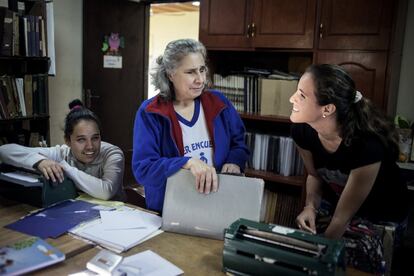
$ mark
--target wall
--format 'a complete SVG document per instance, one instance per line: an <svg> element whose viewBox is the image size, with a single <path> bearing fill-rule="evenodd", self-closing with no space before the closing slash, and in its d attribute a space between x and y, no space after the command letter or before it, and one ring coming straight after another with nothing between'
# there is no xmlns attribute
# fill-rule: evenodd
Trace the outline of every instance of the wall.
<svg viewBox="0 0 414 276"><path fill-rule="evenodd" d="M54 0L54 17L55 37L56 75L49 77L49 95L50 127L51 145L61 144L64 143L63 134L64 119L68 111L68 104L71 100L82 97L82 20L83 0Z"/></svg>
<svg viewBox="0 0 414 276"><path fill-rule="evenodd" d="M150 16L149 49L149 72L151 72L151 68L154 66L156 58L163 53L166 45L173 40L183 38L189 38L198 39L199 19L199 12L184 12L180 13L171 13L155 14ZM156 94L154 87L149 84L148 87L148 99ZM148 77L149 81L150 77Z"/></svg>
<svg viewBox="0 0 414 276"><path fill-rule="evenodd" d="M399 91L397 105L397 113L413 121L414 119L414 73L413 75L414 67L414 0L409 0L408 7L404 42L402 58L401 67L399 87Z"/></svg>

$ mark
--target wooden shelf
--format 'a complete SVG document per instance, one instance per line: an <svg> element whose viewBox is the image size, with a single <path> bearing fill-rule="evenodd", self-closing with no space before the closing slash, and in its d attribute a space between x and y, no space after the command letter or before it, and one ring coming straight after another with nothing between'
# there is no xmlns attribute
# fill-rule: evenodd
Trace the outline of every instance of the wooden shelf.
<svg viewBox="0 0 414 276"><path fill-rule="evenodd" d="M245 169L245 172L246 176L253 177L262 178L263 180L272 182L281 183L285 184L299 187L303 187L303 186L305 182L304 176L285 176L281 175L271 172L257 170L251 169Z"/></svg>
<svg viewBox="0 0 414 276"><path fill-rule="evenodd" d="M49 69L50 63L50 59L47 57L37 57L15 56L0 56L0 74L7 75L13 75L36 74L47 74Z"/></svg>
<svg viewBox="0 0 414 276"><path fill-rule="evenodd" d="M242 119L260 121L272 122L287 123L291 123L290 119L289 117L272 115L263 115L256 113L251 113L239 112L240 116Z"/></svg>
<svg viewBox="0 0 414 276"><path fill-rule="evenodd" d="M19 117L4 119L0 119L0 123L7 123L23 121L30 120L40 120L49 119L49 115L34 115L32 116Z"/></svg>

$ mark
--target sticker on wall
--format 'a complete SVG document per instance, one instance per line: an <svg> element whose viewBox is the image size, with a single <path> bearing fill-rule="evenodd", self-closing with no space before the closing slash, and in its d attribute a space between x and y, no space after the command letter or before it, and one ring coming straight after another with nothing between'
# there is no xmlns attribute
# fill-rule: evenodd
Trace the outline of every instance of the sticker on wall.
<svg viewBox="0 0 414 276"><path fill-rule="evenodd" d="M102 49L101 49L104 54L103 59L103 67L106 68L112 68L121 69L122 67L122 59L121 48L125 48L124 37L120 36L119 33L111 33L109 36L105 35L102 47Z"/></svg>

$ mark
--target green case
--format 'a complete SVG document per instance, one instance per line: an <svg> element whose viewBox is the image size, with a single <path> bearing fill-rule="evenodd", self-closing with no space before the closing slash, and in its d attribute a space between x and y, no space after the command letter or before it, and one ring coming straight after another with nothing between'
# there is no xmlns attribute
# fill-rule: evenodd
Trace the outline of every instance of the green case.
<svg viewBox="0 0 414 276"><path fill-rule="evenodd" d="M43 184L42 191L42 207L46 207L50 205L64 200L76 198L78 196L76 188L72 180L71 180L66 177L62 183L54 183L43 178L42 180Z"/></svg>

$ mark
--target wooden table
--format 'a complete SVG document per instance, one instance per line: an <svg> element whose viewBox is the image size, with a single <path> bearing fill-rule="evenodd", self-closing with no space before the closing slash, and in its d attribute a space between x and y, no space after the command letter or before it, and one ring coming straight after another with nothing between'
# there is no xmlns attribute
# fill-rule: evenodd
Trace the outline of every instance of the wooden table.
<svg viewBox="0 0 414 276"><path fill-rule="evenodd" d="M183 270L186 275L225 275L222 271L222 261L223 241L209 239L171 233L165 232L157 236L140 244L121 255L125 256L129 256L149 249L171 262ZM76 239L66 234L56 239L48 239L47 241L55 246L67 255L65 261L35 272L30 275L65 275L82 271L86 269L86 264L100 249L89 243ZM29 205L18 203L4 201L0 196L0 246L12 243L28 236L24 234L2 227L13 222L32 211L36 208ZM365 276L369 274L348 268L346 275Z"/></svg>
<svg viewBox="0 0 414 276"><path fill-rule="evenodd" d="M223 242L221 241L190 236L170 233L163 233L121 254L127 256L150 249L179 267L184 270L186 275L224 275L221 271L222 265L221 259L223 247ZM66 254L66 260L62 262L38 271L32 275L64 275L81 271L86 269L86 264L99 250L94 245L75 238L67 234L55 239L46 239L49 243L59 248L62 252ZM2 227L13 222L37 208L29 205L8 201L0 197L0 246L7 245L27 237L28 235Z"/></svg>

